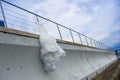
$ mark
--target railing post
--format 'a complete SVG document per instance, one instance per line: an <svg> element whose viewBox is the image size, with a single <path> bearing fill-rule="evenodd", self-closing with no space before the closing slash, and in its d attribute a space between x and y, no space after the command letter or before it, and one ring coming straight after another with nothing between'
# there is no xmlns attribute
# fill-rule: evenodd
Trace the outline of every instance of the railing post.
<svg viewBox="0 0 120 80"><path fill-rule="evenodd" d="M103 49L101 47L101 43L99 42L100 49Z"/></svg>
<svg viewBox="0 0 120 80"><path fill-rule="evenodd" d="M96 48L98 48L98 46L96 40L95 41Z"/></svg>
<svg viewBox="0 0 120 80"><path fill-rule="evenodd" d="M102 42L101 45L103 50L104 49L103 46Z"/></svg>
<svg viewBox="0 0 120 80"><path fill-rule="evenodd" d="M92 44L92 40L93 39L89 38L90 40L91 46L94 46Z"/></svg>
<svg viewBox="0 0 120 80"><path fill-rule="evenodd" d="M5 26L6 28L7 26L7 24L5 15L2 4L2 0L0 0L0 5L3 18Z"/></svg>
<svg viewBox="0 0 120 80"><path fill-rule="evenodd" d="M100 49L100 45L98 41L99 50Z"/></svg>
<svg viewBox="0 0 120 80"><path fill-rule="evenodd" d="M84 35L87 45L88 47L89 45L87 39L86 35L85 37Z"/></svg>
<svg viewBox="0 0 120 80"><path fill-rule="evenodd" d="M78 34L81 44L83 44L80 34L78 32Z"/></svg>
<svg viewBox="0 0 120 80"><path fill-rule="evenodd" d="M70 30L69 28L72 39L73 43L74 41L73 35L71 30L71 28Z"/></svg>
<svg viewBox="0 0 120 80"><path fill-rule="evenodd" d="M100 47L100 43L98 41L99 49Z"/></svg>
<svg viewBox="0 0 120 80"><path fill-rule="evenodd" d="M99 49L99 46L98 41L96 41L98 47Z"/></svg>
<svg viewBox="0 0 120 80"><path fill-rule="evenodd" d="M95 47L97 48L96 41L94 40L93 39Z"/></svg>
<svg viewBox="0 0 120 80"><path fill-rule="evenodd" d="M103 44L101 42L101 47L103 50Z"/></svg>
<svg viewBox="0 0 120 80"><path fill-rule="evenodd" d="M59 35L61 39L62 40L63 40L61 32L59 28L58 24L56 24L57 26L57 30L58 28Z"/></svg>

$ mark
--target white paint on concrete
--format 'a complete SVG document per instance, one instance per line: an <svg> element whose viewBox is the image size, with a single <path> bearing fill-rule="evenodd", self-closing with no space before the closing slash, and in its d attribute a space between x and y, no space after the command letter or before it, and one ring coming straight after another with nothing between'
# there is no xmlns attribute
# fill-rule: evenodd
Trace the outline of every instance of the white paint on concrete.
<svg viewBox="0 0 120 80"><path fill-rule="evenodd" d="M47 72L49 73L44 72L44 70L41 62L39 56L39 42L37 39L10 34L0 32L0 72L0 80L78 80L83 79L85 80L86 78L90 79L95 76L95 73L101 71L100 69L103 67L109 66L112 63L117 59L114 52L110 51L106 51L89 48L76 46L75 45L71 45L59 43L59 44L66 52L66 56L62 58L60 63L54 72ZM13 39L16 39L15 42ZM15 38L20 38L18 39ZM10 38L14 38L12 39ZM33 40L33 44L32 42ZM6 40L7 39L9 40Z"/></svg>

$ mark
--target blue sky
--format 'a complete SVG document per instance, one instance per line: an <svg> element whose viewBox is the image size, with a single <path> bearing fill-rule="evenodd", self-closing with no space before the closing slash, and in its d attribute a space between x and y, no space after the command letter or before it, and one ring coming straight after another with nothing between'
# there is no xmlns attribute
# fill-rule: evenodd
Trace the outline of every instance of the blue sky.
<svg viewBox="0 0 120 80"><path fill-rule="evenodd" d="M79 32L91 37L92 38L102 42L106 44L107 45L111 46L115 44L120 42L120 0L6 0L8 1L36 13L47 18L57 22L66 26Z"/></svg>

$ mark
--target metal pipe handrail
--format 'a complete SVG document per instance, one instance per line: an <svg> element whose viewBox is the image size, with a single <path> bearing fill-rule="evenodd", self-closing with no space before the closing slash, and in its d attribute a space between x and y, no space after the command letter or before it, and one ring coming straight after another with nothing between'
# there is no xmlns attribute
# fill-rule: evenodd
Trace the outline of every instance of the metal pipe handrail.
<svg viewBox="0 0 120 80"><path fill-rule="evenodd" d="M80 34L86 37L90 38L90 37L87 36L74 30L60 24L51 20L41 16L28 10L27 10L16 5L4 0L0 0L2 1L16 7L25 11L32 14L37 16L41 18L51 22L58 25L68 29L75 32ZM91 38L91 39L92 39L93 38Z"/></svg>
<svg viewBox="0 0 120 80"><path fill-rule="evenodd" d="M85 40L87 44L87 46L91 46L96 47L102 49L102 46L106 46L104 44L100 42L85 35L74 30L67 27L63 25L53 21L44 17L32 12L28 10L18 6L5 0L0 0L0 5L2 13L3 19L5 23L6 28L7 26L6 18L3 7L2 6L2 2L3 2L10 5L15 7L28 13L32 14L32 15L43 19L50 22L55 24L57 27L58 32L61 40L63 40L63 35L62 37L61 31L59 27L62 27L69 30L70 32L71 37L73 42L75 42L75 39L72 32L74 32L78 34L79 39L82 45L83 44L84 44L81 37L82 36L86 37L85 38ZM89 43L88 41L89 39Z"/></svg>

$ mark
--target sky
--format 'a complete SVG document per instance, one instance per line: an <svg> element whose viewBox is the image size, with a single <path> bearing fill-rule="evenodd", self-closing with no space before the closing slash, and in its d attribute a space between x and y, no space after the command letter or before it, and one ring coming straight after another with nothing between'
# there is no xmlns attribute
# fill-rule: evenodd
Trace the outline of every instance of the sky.
<svg viewBox="0 0 120 80"><path fill-rule="evenodd" d="M109 46L112 46L117 43L120 43L120 0L6 0L8 1L24 8L28 10L38 14L46 18L50 19L54 21L70 28L88 36L99 41L100 41L105 44Z"/></svg>

